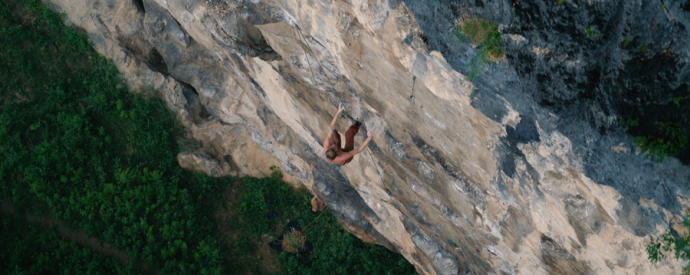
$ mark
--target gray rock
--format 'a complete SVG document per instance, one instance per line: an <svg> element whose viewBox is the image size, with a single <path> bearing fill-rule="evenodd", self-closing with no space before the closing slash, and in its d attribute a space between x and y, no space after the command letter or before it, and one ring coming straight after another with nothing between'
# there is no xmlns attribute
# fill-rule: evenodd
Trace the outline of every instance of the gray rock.
<svg viewBox="0 0 690 275"><path fill-rule="evenodd" d="M113 61L133 91L149 88L159 92L187 129L186 137L198 145L177 156L181 167L215 176L266 176L274 165L282 168L286 181L296 186L302 184L325 200L344 228L360 238L402 253L423 274L496 274L587 273L596 272L668 274L679 273L679 264L650 265L643 250L647 238L682 209L675 195L688 196L690 172L677 161L651 163L637 154L619 154L610 148L629 141L612 120L624 106L638 107L656 102L657 91L615 102L616 86L649 88L645 81L660 83L659 79L630 78L641 71L625 71L640 53L618 49L622 32L639 32L639 38L657 41L647 49L653 60L666 47L678 55L676 67L663 72L670 77L664 87L679 87L687 71L687 40L663 40L684 31L677 24L687 25L687 13L680 12L680 3L669 1L667 11L653 11L653 5L640 1L593 1L577 5L567 0L559 7L552 1L521 2L513 6L510 1L393 1L302 1L298 0L230 1L147 0L139 1L46 0L72 24L86 30L96 50ZM501 24L507 57L493 65L472 84L465 76L478 50L452 35L456 20L476 12ZM337 127L343 134L355 117L375 136L367 149L346 166L335 167L325 159L321 144L339 103L347 108ZM659 33L643 29L645 12L653 19L675 22ZM605 36L587 39L581 32L587 24ZM596 17L604 18L605 25L591 20Z"/></svg>

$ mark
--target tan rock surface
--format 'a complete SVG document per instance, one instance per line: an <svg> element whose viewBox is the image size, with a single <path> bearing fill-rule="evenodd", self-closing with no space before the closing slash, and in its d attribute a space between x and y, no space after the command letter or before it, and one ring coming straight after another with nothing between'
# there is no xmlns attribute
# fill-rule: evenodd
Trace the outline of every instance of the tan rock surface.
<svg viewBox="0 0 690 275"><path fill-rule="evenodd" d="M517 161L514 175L507 175L497 166L506 127L520 123L520 116L514 111L498 124L470 106L471 83L449 66L439 52L428 52L413 14L399 1L335 1L271 0L267 1L171 0L48 0L54 9L67 15L67 21L87 32L97 51L112 59L133 90L148 88L158 91L188 130L186 137L194 142L196 152L182 152L178 158L181 167L220 176L269 174L271 165L281 166L288 182L317 190L346 229L366 241L375 242L401 253L423 274L667 274L678 273L683 263L668 260L652 267L643 248L649 237L637 236L629 225L636 219L634 213L620 218L619 192L590 180L583 174L580 160L571 158L569 140L558 132L538 132L541 140L517 145L527 162ZM338 170L325 160L321 143L339 102L344 103L349 116L362 120L375 137L367 150ZM340 118L339 129L343 130L352 122ZM398 197L388 197L388 189Z"/></svg>

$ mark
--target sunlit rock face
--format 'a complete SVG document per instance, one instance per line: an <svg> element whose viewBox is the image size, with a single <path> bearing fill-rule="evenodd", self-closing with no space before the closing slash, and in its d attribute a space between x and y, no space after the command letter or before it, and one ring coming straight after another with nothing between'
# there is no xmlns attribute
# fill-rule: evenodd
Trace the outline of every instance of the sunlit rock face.
<svg viewBox="0 0 690 275"><path fill-rule="evenodd" d="M312 1L296 0L244 1L147 0L48 0L52 8L65 14L69 23L87 33L97 51L112 59L133 91L157 90L187 129L183 152L177 158L183 168L218 176L269 175L271 166L278 166L291 184L302 184L323 198L344 227L363 240L379 244L404 255L423 274L678 274L683 263L668 260L652 266L643 248L650 237L667 228L669 220L677 223L681 205L655 202L654 195L632 195L608 183L592 180L581 151L589 148L559 130L560 116L527 101L514 102L513 96L488 95L485 89L519 91L520 79L505 58L495 65L504 71L492 86L476 82L479 96L470 101L473 85L447 61L450 48L437 48L442 38L453 34L453 18L420 26L410 6L416 4L393 0ZM630 177L631 185L646 184L652 176L658 184L687 184L690 173L677 162L652 164L643 160L629 143L597 152L608 161L596 170L614 174L636 169L650 176ZM346 166L335 168L325 158L321 145L339 103L344 103L347 117L340 119L338 127L342 133L356 118L375 136L367 149ZM686 193L667 187L665 196L673 199ZM606 142L618 144L628 140L611 138ZM592 131L586 123L581 124L584 134ZM672 210L658 205L676 205ZM651 176L663 170L666 174Z"/></svg>

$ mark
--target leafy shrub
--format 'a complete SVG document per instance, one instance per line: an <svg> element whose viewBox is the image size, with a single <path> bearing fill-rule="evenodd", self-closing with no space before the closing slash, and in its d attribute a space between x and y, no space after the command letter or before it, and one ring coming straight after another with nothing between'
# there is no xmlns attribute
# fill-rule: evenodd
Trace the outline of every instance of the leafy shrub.
<svg viewBox="0 0 690 275"><path fill-rule="evenodd" d="M640 49L640 52L645 53L648 47L648 43L646 41L641 45Z"/></svg>
<svg viewBox="0 0 690 275"><path fill-rule="evenodd" d="M671 101L678 107L680 107L680 102L684 101L682 100L690 99L690 95L686 95L686 96L675 97L668 100L669 102Z"/></svg>
<svg viewBox="0 0 690 275"><path fill-rule="evenodd" d="M687 146L688 138L684 131L677 123L665 122L658 122L658 124L665 133L666 137L659 137L649 136L635 137L634 140L645 154L645 158L656 160L657 162L661 162L666 158L670 158L676 156L683 149Z"/></svg>
<svg viewBox="0 0 690 275"><path fill-rule="evenodd" d="M622 119L619 121L622 126L633 126L631 127L639 126L639 118L634 118L636 119Z"/></svg>
<svg viewBox="0 0 690 275"><path fill-rule="evenodd" d="M690 235L682 236L676 233L672 233L667 231L657 238L650 236L650 243L646 246L646 250L648 257L652 264L666 258L668 253L672 253L675 258L684 261L690 260ZM686 213L686 217L683 222L683 227L690 230L690 218ZM683 274L687 275L690 274L690 262L682 269Z"/></svg>
<svg viewBox="0 0 690 275"><path fill-rule="evenodd" d="M472 80L476 78L481 71L485 69L487 63L496 61L503 56L503 49L501 43L501 34L498 30L498 25L495 23L483 18L464 19L456 31L456 35L460 37L468 37L479 49L476 58L471 61L469 65L473 68L471 73L467 76Z"/></svg>

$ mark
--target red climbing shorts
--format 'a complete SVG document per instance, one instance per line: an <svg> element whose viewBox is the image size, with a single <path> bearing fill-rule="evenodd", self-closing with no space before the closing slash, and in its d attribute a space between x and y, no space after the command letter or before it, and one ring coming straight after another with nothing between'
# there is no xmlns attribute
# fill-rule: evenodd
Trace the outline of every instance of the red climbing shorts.
<svg viewBox="0 0 690 275"><path fill-rule="evenodd" d="M336 139L336 144L338 148L342 148L341 150L344 152L349 152L353 150L354 150L354 138L355 136L358 132L359 128L359 124L353 124L345 133L345 148L341 147L341 138L339 132L336 130L334 130L335 135ZM350 157L352 158L347 159L343 165L348 163L352 161L354 157Z"/></svg>

